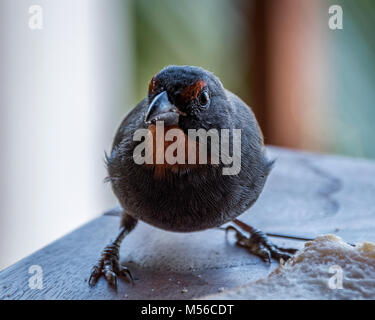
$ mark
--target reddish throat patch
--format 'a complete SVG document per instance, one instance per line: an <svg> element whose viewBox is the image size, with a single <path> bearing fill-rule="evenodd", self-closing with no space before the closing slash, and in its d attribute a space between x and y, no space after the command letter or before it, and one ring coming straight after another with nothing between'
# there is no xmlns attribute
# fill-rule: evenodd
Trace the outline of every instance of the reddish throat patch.
<svg viewBox="0 0 375 320"><path fill-rule="evenodd" d="M144 164L154 169L154 177L159 179L164 178L168 170L174 173L177 173L181 170L186 170L191 169L197 166L196 164L188 164L188 158L189 152L195 152L197 161L198 161L199 157L199 143L195 141L195 149L192 143L189 143L189 137L177 126L165 126L164 128L163 139L157 139L156 134L156 124L151 124L148 129L150 137L146 140L153 143L152 150L152 164ZM185 151L185 160L184 164L169 164L166 160L166 156L165 158L167 148L178 140L177 144L183 143ZM171 129L178 129L185 138L182 140L175 137L173 141L166 141L165 138L166 132ZM164 163L158 164L156 162L158 153L164 155L162 161Z"/></svg>

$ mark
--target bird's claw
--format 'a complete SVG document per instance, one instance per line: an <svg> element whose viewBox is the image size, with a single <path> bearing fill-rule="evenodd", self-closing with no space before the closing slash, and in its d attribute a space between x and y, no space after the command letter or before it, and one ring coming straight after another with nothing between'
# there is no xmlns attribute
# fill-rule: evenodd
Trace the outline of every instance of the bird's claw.
<svg viewBox="0 0 375 320"><path fill-rule="evenodd" d="M270 242L265 234L259 230L254 228L254 232L250 233L250 238L247 237L241 232L236 228L232 226L225 227L226 232L231 230L235 232L236 238L237 239L236 244L239 246L246 248L248 252L257 256L261 258L265 262L271 263L271 258L278 260L282 259L286 261L292 257L297 250L292 248L285 248L279 247Z"/></svg>
<svg viewBox="0 0 375 320"><path fill-rule="evenodd" d="M100 277L103 276L109 284L115 288L117 288L117 280L118 276L121 276L129 278L133 284L133 278L128 268L123 266L119 262L119 246L113 243L104 248L100 259L96 265L92 269L91 274L89 280L89 285L94 286L97 282Z"/></svg>

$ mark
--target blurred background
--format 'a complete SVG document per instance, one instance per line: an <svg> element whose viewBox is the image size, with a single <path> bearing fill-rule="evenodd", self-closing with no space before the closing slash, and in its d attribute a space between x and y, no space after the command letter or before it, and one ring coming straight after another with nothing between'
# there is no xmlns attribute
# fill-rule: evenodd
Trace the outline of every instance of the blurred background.
<svg viewBox="0 0 375 320"><path fill-rule="evenodd" d="M374 159L375 88L375 2L370 0L254 0L250 1L226 0L0 0L0 172L0 269L4 268L97 216L116 203L109 186L103 183L106 173L104 167L104 150L109 150L114 133L125 114L144 97L151 77L166 65L173 64L202 66L219 76L226 88L237 94L253 108L263 130L267 144ZM343 10L343 30L331 30L328 26L329 6L339 4Z"/></svg>

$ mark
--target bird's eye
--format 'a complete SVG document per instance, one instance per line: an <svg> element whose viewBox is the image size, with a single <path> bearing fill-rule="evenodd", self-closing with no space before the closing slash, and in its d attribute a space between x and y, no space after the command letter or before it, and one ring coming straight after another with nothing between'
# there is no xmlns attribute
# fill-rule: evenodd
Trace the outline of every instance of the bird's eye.
<svg viewBox="0 0 375 320"><path fill-rule="evenodd" d="M207 104L209 100L209 95L207 91L203 91L199 96L199 102L201 106L203 106L207 105Z"/></svg>

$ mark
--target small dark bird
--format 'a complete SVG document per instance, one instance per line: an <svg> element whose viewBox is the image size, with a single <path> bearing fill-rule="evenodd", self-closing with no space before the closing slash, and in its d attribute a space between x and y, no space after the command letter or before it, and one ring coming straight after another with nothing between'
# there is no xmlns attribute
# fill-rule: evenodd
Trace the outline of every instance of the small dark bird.
<svg viewBox="0 0 375 320"><path fill-rule="evenodd" d="M224 88L219 79L213 74L199 67L187 66L168 66L155 75L151 80L147 96L123 120L115 136L111 153L107 158L108 178L122 208L121 229L116 239L105 248L97 265L93 267L89 283L93 286L102 274L111 285L117 286L117 276L127 276L133 279L128 269L119 263L119 247L125 236L133 230L139 220L165 230L181 232L191 232L217 227L231 221L251 234L249 238L232 226L225 228L236 232L237 243L268 262L271 258L288 260L296 250L281 248L272 244L262 232L235 219L241 214L251 207L260 195L273 164L266 156L262 133L250 107L234 94ZM186 155L190 150L187 142L190 138L189 129L219 130L228 128L233 139L233 129L241 129L240 154L240 170L235 174L223 174L223 169L226 165L221 160L217 163L198 164L184 163L153 163L136 164L134 158L134 150L141 142L133 140L136 130L146 129L152 139L154 137L159 121L164 121L164 131L174 127L185 136ZM153 153L151 158L155 161L155 155L161 147L163 152L173 141L164 140L162 144L158 143L151 139ZM197 158L201 142L208 149L207 155L214 149L213 141L209 139L205 142L196 139ZM228 149L234 153L234 145L232 141Z"/></svg>

